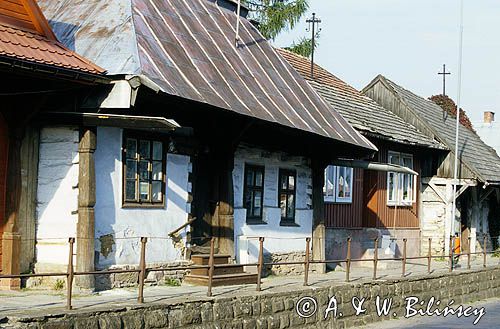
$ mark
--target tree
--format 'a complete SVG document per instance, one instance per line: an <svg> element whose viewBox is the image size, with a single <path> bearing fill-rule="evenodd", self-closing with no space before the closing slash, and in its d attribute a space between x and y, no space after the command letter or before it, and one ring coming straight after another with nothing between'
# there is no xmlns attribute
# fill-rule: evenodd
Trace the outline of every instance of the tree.
<svg viewBox="0 0 500 329"><path fill-rule="evenodd" d="M457 106L453 100L449 97L441 94L442 95L436 95L429 97L431 101L438 105L449 114L456 118ZM460 107L460 123L465 127L474 132L476 131L473 128L472 124L465 111Z"/></svg>
<svg viewBox="0 0 500 329"><path fill-rule="evenodd" d="M244 0L244 4L251 10L251 18L255 20L258 24L258 29L266 39L274 40L281 32L293 29L307 11L309 7L309 0ZM303 56L309 57L312 52L312 39L304 37L297 42L293 42L291 46L286 48ZM315 48L318 45L316 41Z"/></svg>

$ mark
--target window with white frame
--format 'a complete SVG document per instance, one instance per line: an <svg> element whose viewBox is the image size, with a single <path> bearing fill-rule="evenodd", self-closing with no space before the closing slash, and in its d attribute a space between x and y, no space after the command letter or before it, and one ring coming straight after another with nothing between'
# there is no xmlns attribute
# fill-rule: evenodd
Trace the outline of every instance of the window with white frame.
<svg viewBox="0 0 500 329"><path fill-rule="evenodd" d="M332 166L328 166L325 170L325 181L323 189L324 197L324 202L351 203L352 201L353 175L353 168L348 167Z"/></svg>
<svg viewBox="0 0 500 329"><path fill-rule="evenodd" d="M388 172L387 177L387 201L388 205L410 205L416 201L415 180L415 176L410 174ZM388 156L388 163L403 166L413 170L413 156L410 154L389 151Z"/></svg>

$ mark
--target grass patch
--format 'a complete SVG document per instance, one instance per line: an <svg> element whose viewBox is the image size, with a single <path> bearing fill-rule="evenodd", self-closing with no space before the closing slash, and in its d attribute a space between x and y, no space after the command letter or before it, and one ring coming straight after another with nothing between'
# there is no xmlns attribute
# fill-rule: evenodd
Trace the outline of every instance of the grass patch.
<svg viewBox="0 0 500 329"><path fill-rule="evenodd" d="M181 286L181 283L179 279L177 279L168 277L166 278L165 279L165 283L167 286L171 286L176 287Z"/></svg>
<svg viewBox="0 0 500 329"><path fill-rule="evenodd" d="M65 285L65 281L61 279L57 279L53 286L53 289L57 291L63 290Z"/></svg>

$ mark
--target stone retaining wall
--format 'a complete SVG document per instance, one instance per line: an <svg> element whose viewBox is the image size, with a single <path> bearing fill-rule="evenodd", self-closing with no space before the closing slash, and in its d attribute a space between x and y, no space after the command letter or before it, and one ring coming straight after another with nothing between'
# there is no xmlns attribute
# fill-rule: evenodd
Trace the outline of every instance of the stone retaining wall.
<svg viewBox="0 0 500 329"><path fill-rule="evenodd" d="M13 328L32 328L36 329L53 328L94 328L107 329L122 328L126 329L153 328L183 328L196 329L219 328L257 329L314 328L349 328L389 318L395 312L399 318L404 316L405 297L415 296L427 302L432 296L441 301L441 305L447 305L452 298L455 302L454 306L482 299L500 296L500 267L482 270L429 277L415 277L402 279L354 284L343 284L327 287L304 288L300 291L273 293L265 293L227 298L208 298L204 300L169 304L147 304L128 307L118 307L112 310L88 312L82 310L67 314L63 313L32 317L27 316L0 319L0 327ZM306 319L299 317L296 312L296 303L302 298L308 296L313 297L318 304L318 313ZM375 310L375 296L383 298L393 297L393 306L388 317L377 317ZM325 321L323 318L327 305L334 295L338 303L338 311L343 313L342 317L333 318L331 312ZM353 297L366 298L364 305L366 309L365 315L355 317L351 301ZM472 327L473 318L464 319L470 322Z"/></svg>

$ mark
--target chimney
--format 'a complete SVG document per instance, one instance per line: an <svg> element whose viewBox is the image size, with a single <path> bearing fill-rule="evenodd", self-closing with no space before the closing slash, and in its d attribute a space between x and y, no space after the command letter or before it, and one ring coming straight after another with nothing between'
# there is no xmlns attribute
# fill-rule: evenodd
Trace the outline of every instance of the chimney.
<svg viewBox="0 0 500 329"><path fill-rule="evenodd" d="M484 114L484 123L491 124L494 120L495 113L490 111L485 111Z"/></svg>

